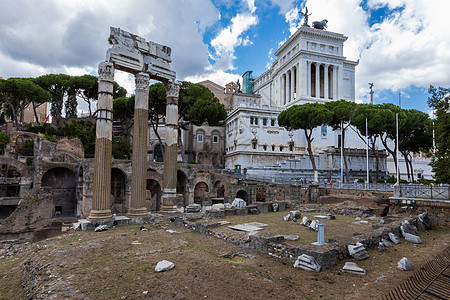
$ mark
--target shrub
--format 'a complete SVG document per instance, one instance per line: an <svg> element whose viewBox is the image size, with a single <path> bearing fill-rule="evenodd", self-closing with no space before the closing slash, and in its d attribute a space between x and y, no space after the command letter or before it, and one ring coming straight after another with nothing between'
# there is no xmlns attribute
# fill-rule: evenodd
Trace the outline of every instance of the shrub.
<svg viewBox="0 0 450 300"><path fill-rule="evenodd" d="M29 157L27 157L26 160L26 164L27 166L31 166L33 162L33 158Z"/></svg>

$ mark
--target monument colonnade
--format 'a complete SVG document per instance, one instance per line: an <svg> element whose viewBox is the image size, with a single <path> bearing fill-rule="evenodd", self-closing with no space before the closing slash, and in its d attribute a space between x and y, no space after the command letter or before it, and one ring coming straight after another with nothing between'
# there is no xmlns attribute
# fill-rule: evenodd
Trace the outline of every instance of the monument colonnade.
<svg viewBox="0 0 450 300"><path fill-rule="evenodd" d="M315 61L299 61L280 75L280 87L282 104L284 105L294 100L300 96L316 98L331 99L338 99L338 78L339 66L337 65L323 63ZM307 75L305 76L301 76L302 69Z"/></svg>

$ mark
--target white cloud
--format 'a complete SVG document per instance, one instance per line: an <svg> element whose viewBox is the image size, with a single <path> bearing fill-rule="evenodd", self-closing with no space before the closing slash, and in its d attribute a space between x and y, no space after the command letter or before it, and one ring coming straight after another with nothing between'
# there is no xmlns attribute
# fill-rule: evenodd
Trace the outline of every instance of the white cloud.
<svg viewBox="0 0 450 300"><path fill-rule="evenodd" d="M285 14L285 21L288 23L289 27L290 35L294 34L297 30L300 25L300 11L298 7L295 7L291 9Z"/></svg>
<svg viewBox="0 0 450 300"><path fill-rule="evenodd" d="M196 83L206 80L209 80L214 82L223 86L230 82L235 82L239 79L241 79L240 75L236 74L229 73L222 70L212 71L211 69L211 71L200 75L190 76L186 78L185 79L185 80Z"/></svg>
<svg viewBox="0 0 450 300"><path fill-rule="evenodd" d="M377 89L397 91L412 86L427 87L431 84L436 85L450 85L450 51L450 37L448 33L448 18L447 13L450 9L450 2L435 0L424 1L420 0L368 0L369 13L363 10L359 0L344 0L340 1L328 0L310 0L305 4L312 14L310 20L317 20L328 19L328 30L343 33L349 37L344 48L344 55L353 60L360 58L360 64L356 68L356 87L357 97L365 97L368 93L367 82L374 82ZM382 19L381 23L369 26L370 13L375 10L387 6L392 10L391 14Z"/></svg>
<svg viewBox="0 0 450 300"><path fill-rule="evenodd" d="M235 58L234 53L236 47L246 44L248 45L250 41L248 37L244 39L240 36L252 26L257 24L258 20L257 16L250 13L239 13L231 19L231 24L220 31L216 37L210 43L214 50L215 67L218 69L227 70L231 70L235 69L233 62Z"/></svg>

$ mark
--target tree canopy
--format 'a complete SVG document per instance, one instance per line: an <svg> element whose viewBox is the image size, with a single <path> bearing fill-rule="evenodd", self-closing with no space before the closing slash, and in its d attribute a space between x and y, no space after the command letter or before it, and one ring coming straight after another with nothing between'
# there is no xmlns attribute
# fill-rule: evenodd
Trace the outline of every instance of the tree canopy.
<svg viewBox="0 0 450 300"><path fill-rule="evenodd" d="M432 165L436 180L442 183L450 183L450 88L435 87L431 86L428 91L430 95L428 99L428 105L434 110L436 118L434 124L436 147L436 151Z"/></svg>

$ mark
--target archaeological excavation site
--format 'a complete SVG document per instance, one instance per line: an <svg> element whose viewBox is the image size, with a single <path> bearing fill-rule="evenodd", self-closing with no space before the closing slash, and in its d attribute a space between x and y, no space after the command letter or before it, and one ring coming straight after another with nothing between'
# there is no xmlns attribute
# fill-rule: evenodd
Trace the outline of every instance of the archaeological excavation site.
<svg viewBox="0 0 450 300"><path fill-rule="evenodd" d="M375 147L370 154L369 149L328 145L313 150L291 130L285 130L279 109L271 115L248 105L233 107L226 111L213 126L213 109L206 112L202 122L180 117L194 91L204 91L197 85L177 81L176 73L171 68L171 48L112 26L109 39L111 47L98 67L98 79L95 83L96 111L90 118L94 125L77 138L35 130L10 123L2 129L9 135L0 158L0 299L450 299L450 204L448 184L390 181L386 151ZM308 101L314 98L337 99L340 67L350 70L360 63L344 60L338 49L330 46L329 51L335 54L336 65L303 61L308 72L304 82ZM117 113L115 70L131 74L135 80L135 91L129 117ZM329 41L342 46L347 37L325 30L327 19L311 27L306 22L291 39L303 37L309 41ZM162 96L163 125L156 130L150 120L149 93L150 81L157 83ZM284 101L294 99L294 90L300 88L300 71L304 64L297 64L283 75ZM229 95L252 97L255 103L261 99L233 83L227 87ZM333 134L331 128L317 125L317 140L324 142ZM118 156L119 139L127 136L129 153ZM308 44L310 53L324 49L324 45ZM254 82L263 90L268 73ZM205 101L191 107L190 113L209 105ZM55 120L47 129L56 128L61 120ZM283 143L271 142L284 133ZM91 149L83 138L92 137ZM211 91L214 105L219 103ZM216 84L206 82L212 90Z"/></svg>

